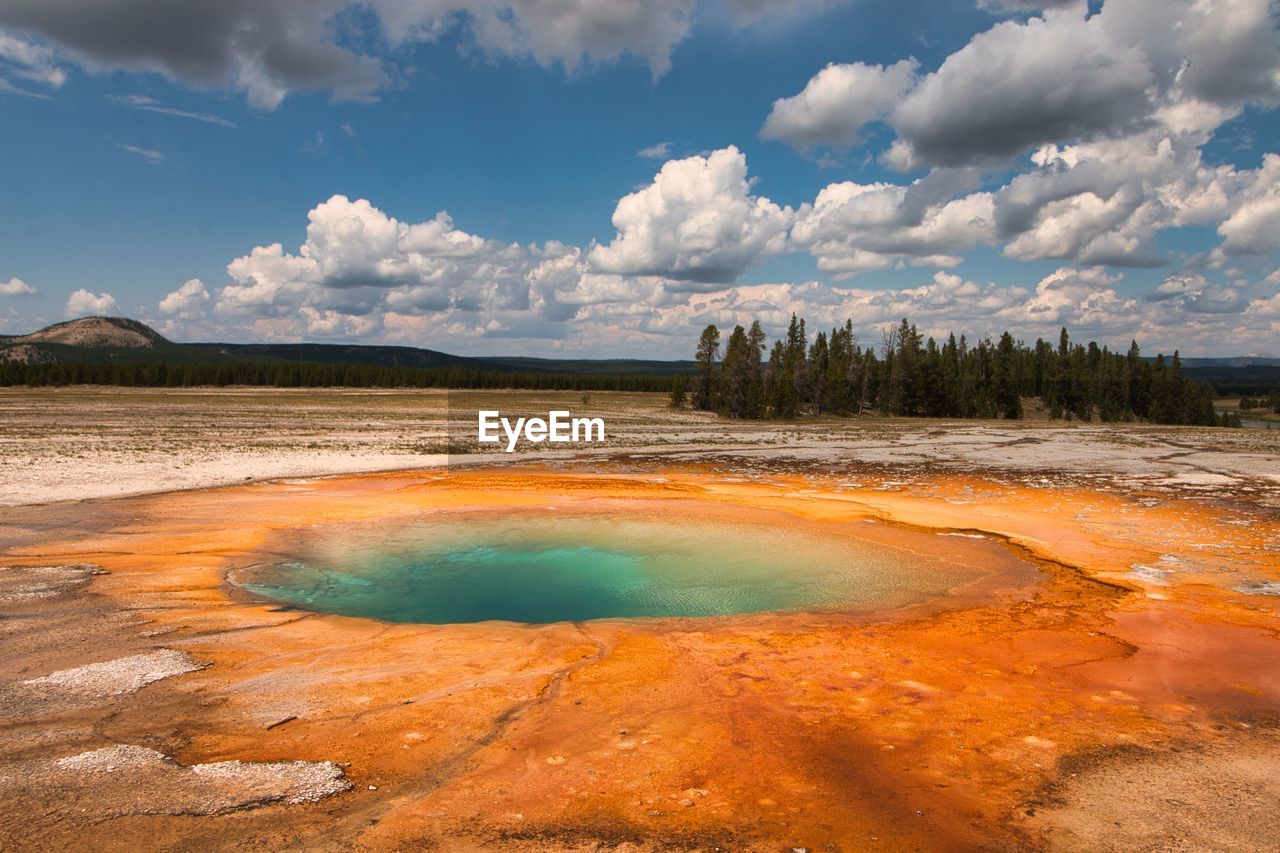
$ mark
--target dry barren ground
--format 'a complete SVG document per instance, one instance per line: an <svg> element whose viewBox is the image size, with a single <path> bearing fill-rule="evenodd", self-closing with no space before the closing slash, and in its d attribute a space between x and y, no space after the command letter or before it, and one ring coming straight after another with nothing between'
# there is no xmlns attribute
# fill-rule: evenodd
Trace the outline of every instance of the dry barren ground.
<svg viewBox="0 0 1280 853"><path fill-rule="evenodd" d="M1251 493L1269 505L1280 506L1280 431L1153 427L1140 425L982 422L885 419L807 421L787 424L727 421L706 413L668 408L662 394L522 392L239 389L0 389L0 506L116 496L234 484L253 480L587 456L607 459L623 452L689 462L717 457L748 468L758 460L780 460L805 465L880 467L893 476L986 472L998 478L1160 489L1222 497ZM449 427L450 418L470 425L472 414L483 407L524 415L562 409L606 419L608 440L601 453L523 448L515 455L479 453L470 428ZM464 431L472 454L447 453Z"/></svg>
<svg viewBox="0 0 1280 853"><path fill-rule="evenodd" d="M1274 850L1280 751L1280 432L885 420L748 425L665 408L659 396L325 391L124 391L78 389L0 393L0 731L0 848L559 849ZM1039 567L1039 578L884 616L807 613L546 625L397 625L307 613L254 600L228 583L238 569L279 551L300 531L349 522L396 524L465 508L539 506L551 500L564 509L722 517L758 512L807 531L869 524L935 542L920 559L969 559L996 545ZM535 412L559 407L606 418L609 444L572 453L447 454L446 417L484 407Z"/></svg>

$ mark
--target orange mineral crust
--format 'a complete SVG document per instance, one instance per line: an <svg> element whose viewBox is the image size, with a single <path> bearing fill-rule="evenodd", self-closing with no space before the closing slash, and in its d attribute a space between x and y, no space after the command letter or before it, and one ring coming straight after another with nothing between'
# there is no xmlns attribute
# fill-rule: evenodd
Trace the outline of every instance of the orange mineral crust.
<svg viewBox="0 0 1280 853"><path fill-rule="evenodd" d="M148 808L101 774L52 800L29 773L20 784L0 770L0 846L193 846L225 842L306 847L493 849L1096 849L1123 843L1125 826L1095 837L1080 809L1125 786L1124 762L1144 762L1146 779L1276 767L1280 672L1276 595L1280 574L1280 523L1263 509L1175 497L1009 484L972 477L926 477L907 484L789 473L745 478L717 469L618 463L605 472L557 468L480 468L287 482L9 511L0 532L4 566L100 566L78 592L28 603L4 635L3 767L39 768L39 761L125 743L154 749L185 768L217 762L334 762L353 787L309 802L272 799L231 808ZM492 622L458 625L397 624L310 612L258 598L232 583L249 566L286 558L296 538L349 525L395 528L444 514L490 513L550 505L559 511L673 518L695 525L727 520L814 535L846 535L923 560L961 579L945 594L888 610L767 613L701 618L617 619L538 625ZM184 654L201 667L113 697L26 700L22 684L35 676L163 648Z"/></svg>

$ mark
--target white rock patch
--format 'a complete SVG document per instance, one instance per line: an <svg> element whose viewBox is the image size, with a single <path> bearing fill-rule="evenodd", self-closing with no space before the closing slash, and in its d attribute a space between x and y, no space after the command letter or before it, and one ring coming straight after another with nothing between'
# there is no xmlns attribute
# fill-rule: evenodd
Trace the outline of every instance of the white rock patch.
<svg viewBox="0 0 1280 853"><path fill-rule="evenodd" d="M0 604L18 604L51 598L86 584L90 578L103 572L95 566L84 564L69 564L50 566L0 566Z"/></svg>
<svg viewBox="0 0 1280 853"><path fill-rule="evenodd" d="M132 693L153 682L202 669L205 665L191 658L186 652L169 649L160 650L107 661L94 663L59 671L37 678L27 680L22 683L29 687L58 689L84 696L106 697Z"/></svg>
<svg viewBox="0 0 1280 853"><path fill-rule="evenodd" d="M33 796L62 800L89 814L100 818L130 814L212 814L271 803L308 804L352 789L340 766L330 761L241 762L236 760L183 766L157 750L130 744L116 744L59 759L35 761L0 769L0 789L13 786L30 789Z"/></svg>

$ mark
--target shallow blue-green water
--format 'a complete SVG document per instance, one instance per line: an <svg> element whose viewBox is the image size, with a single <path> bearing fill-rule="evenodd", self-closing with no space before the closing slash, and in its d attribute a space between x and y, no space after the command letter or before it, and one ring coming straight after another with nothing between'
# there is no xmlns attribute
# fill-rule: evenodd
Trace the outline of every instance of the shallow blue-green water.
<svg viewBox="0 0 1280 853"><path fill-rule="evenodd" d="M625 617L695 617L774 611L883 608L900 606L943 594L959 580L954 567L931 564L925 555L887 547L850 535L816 536L791 528L721 522L689 524L669 520L547 514L436 520L390 531L349 525L299 541L295 557L244 572L239 585L257 595L319 611L401 622L444 624L494 620L539 623Z"/></svg>

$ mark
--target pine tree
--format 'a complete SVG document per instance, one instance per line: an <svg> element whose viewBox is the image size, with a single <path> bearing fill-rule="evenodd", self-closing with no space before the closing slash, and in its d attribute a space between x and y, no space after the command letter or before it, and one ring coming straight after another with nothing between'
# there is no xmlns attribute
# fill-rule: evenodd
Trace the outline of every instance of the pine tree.
<svg viewBox="0 0 1280 853"><path fill-rule="evenodd" d="M739 418L751 416L750 407L751 366L748 337L742 326L738 324L731 334L726 348L724 360L721 366L721 376L719 384L719 397L714 408L732 417Z"/></svg>
<svg viewBox="0 0 1280 853"><path fill-rule="evenodd" d="M1016 374L1016 364L1017 354L1014 338L1006 331L1000 339L995 356L995 375L994 406L997 416L1008 419L1021 419L1022 411Z"/></svg>
<svg viewBox="0 0 1280 853"><path fill-rule="evenodd" d="M747 334L748 348L747 352L749 379L746 417L759 418L765 416L766 399L764 385L763 357L767 344L767 336L758 320L753 322Z"/></svg>
<svg viewBox="0 0 1280 853"><path fill-rule="evenodd" d="M715 366L719 359L720 333L716 326L712 324L707 326L702 333L695 352L695 360L698 366L698 373L694 396L694 405L696 409L709 410L713 407L715 396Z"/></svg>
<svg viewBox="0 0 1280 853"><path fill-rule="evenodd" d="M809 352L808 362L809 390L806 396L811 412L816 415L821 415L828 410L828 385L826 381L830 365L830 352L826 333L819 331Z"/></svg>

